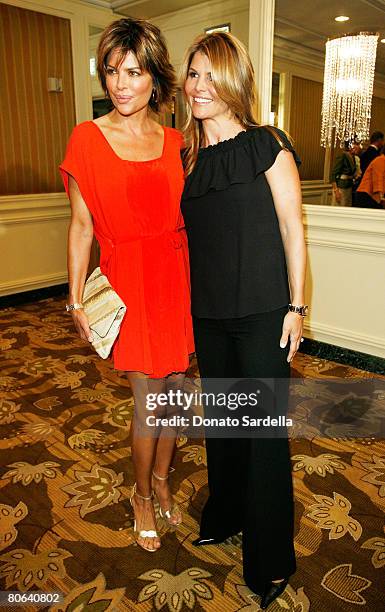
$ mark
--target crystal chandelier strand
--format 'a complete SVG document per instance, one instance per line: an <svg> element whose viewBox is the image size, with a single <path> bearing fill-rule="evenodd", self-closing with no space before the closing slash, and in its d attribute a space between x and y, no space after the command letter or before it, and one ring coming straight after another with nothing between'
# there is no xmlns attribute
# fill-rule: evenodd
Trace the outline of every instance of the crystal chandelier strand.
<svg viewBox="0 0 385 612"><path fill-rule="evenodd" d="M321 146L328 147L335 146L338 140L342 146L347 142L368 140L371 115L371 109L378 34L362 32L356 35L349 35L330 40L326 44L326 50L322 107Z"/></svg>

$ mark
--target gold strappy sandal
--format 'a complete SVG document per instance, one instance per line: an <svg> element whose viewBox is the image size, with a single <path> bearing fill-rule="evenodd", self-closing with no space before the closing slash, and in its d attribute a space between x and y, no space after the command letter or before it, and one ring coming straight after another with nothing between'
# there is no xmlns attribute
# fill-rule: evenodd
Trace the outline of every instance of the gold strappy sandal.
<svg viewBox="0 0 385 612"><path fill-rule="evenodd" d="M172 503L171 509L167 510L162 510L160 502L159 497L157 496L159 504L159 513L162 518L166 518L167 522L172 526L176 526L181 524L183 519L182 517L182 513L178 504L174 500ZM160 481L168 480L168 476L164 477L158 476L153 470L152 474L154 478ZM180 517L177 521L173 520L179 513Z"/></svg>
<svg viewBox="0 0 385 612"><path fill-rule="evenodd" d="M157 531L152 529L148 530L140 529L142 530L137 531L136 526L136 518L134 521L134 526L133 528L136 535L137 533L136 542L143 550L150 552L155 552L161 547L151 548L147 548L138 542L138 538L155 538L159 537ZM154 491L152 491L150 496L143 496L138 493L136 489L136 483L134 483L131 495L129 499L132 507L135 513L134 505L132 501L134 496L135 495L141 499L147 501L151 500L154 496Z"/></svg>

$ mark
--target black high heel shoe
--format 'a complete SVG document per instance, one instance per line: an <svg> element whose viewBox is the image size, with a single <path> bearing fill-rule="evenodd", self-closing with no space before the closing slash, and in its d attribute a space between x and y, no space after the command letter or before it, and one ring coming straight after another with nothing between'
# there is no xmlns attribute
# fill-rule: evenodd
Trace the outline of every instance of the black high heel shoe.
<svg viewBox="0 0 385 612"><path fill-rule="evenodd" d="M260 606L263 610L267 608L270 604L273 601L280 595L283 593L289 581L288 578L286 578L279 582L269 581L266 585L262 595Z"/></svg>

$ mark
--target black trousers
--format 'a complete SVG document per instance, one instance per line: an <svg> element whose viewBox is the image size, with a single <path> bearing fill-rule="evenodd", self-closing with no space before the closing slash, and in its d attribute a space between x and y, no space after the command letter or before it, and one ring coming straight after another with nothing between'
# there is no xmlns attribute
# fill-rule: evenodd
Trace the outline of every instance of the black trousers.
<svg viewBox="0 0 385 612"><path fill-rule="evenodd" d="M209 496L202 513L199 537L224 539L239 532L243 531L243 570L245 582L254 592L261 593L267 580L288 577L296 571L296 564L293 540L294 522L294 508L290 458L287 434L282 436L274 438L206 438ZM288 382L291 369L287 361L288 346L283 350L279 345L283 319L287 311L286 307L272 312L231 319L207 319L194 317L194 331L197 357L201 378L272 378Z"/></svg>

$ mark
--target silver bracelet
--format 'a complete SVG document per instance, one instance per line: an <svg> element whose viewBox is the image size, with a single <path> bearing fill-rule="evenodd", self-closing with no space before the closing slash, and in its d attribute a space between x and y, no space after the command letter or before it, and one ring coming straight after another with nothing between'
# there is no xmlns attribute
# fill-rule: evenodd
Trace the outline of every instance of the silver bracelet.
<svg viewBox="0 0 385 612"><path fill-rule="evenodd" d="M73 310L82 309L83 309L83 304L81 303L74 303L72 304L66 304L66 311L68 312Z"/></svg>

